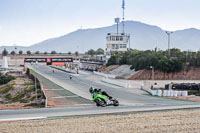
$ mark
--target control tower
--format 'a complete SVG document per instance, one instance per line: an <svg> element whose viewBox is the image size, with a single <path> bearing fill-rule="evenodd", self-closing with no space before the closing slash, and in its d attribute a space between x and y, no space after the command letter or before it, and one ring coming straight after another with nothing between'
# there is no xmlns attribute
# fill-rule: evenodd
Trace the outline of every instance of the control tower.
<svg viewBox="0 0 200 133"><path fill-rule="evenodd" d="M130 35L125 33L108 33L106 39L107 43L106 44L106 56L111 56L113 53L118 52L126 52L128 49L129 45Z"/></svg>
<svg viewBox="0 0 200 133"><path fill-rule="evenodd" d="M106 53L106 58L109 59L111 55L118 52L120 53L125 52L129 49L130 49L130 34L126 33L125 32L125 27L124 29L125 25L124 21L125 19L124 15L125 7L125 0L122 1L123 16L122 27L123 25L122 31L120 34L118 31L118 25L120 21L120 19L119 18L115 18L115 23L117 23L117 32L115 33L107 33L106 40L106 48L105 55Z"/></svg>

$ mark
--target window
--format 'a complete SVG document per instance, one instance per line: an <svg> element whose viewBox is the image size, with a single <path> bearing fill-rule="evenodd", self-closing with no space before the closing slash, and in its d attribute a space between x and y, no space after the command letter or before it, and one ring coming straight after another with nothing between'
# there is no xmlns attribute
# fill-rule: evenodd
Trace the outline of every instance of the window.
<svg viewBox="0 0 200 133"><path fill-rule="evenodd" d="M107 41L110 41L110 39L111 38L107 37Z"/></svg>
<svg viewBox="0 0 200 133"><path fill-rule="evenodd" d="M126 48L126 44L123 44L123 48Z"/></svg>
<svg viewBox="0 0 200 133"><path fill-rule="evenodd" d="M112 49L115 49L115 44L112 44Z"/></svg>
<svg viewBox="0 0 200 133"><path fill-rule="evenodd" d="M121 35L120 40L121 41L123 41L123 37Z"/></svg>
<svg viewBox="0 0 200 133"><path fill-rule="evenodd" d="M114 35L112 38L112 41L115 41L116 40Z"/></svg>
<svg viewBox="0 0 200 133"><path fill-rule="evenodd" d="M119 49L119 44L116 44L116 49Z"/></svg>
<svg viewBox="0 0 200 133"><path fill-rule="evenodd" d="M117 41L119 41L119 37L117 35L116 40Z"/></svg>
<svg viewBox="0 0 200 133"><path fill-rule="evenodd" d="M120 44L120 48L123 48L123 44Z"/></svg>

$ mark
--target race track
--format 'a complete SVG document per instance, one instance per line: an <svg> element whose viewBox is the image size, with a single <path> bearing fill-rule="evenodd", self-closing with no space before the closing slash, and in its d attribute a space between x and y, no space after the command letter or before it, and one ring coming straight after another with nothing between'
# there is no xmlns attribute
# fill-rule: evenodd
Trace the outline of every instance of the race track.
<svg viewBox="0 0 200 133"><path fill-rule="evenodd" d="M65 116L84 115L99 114L116 113L129 112L148 111L161 110L174 109L191 108L195 108L200 107L200 104L197 102L182 101L178 100L148 96L140 94L137 94L129 92L124 88L116 87L102 83L94 81L89 80L85 77L90 76L90 74L84 74L74 75L72 80L69 79L69 73L64 72L56 69L54 73L53 73L51 68L47 66L43 65L30 65L29 67L33 69L36 72L59 85L71 92L86 99L91 100L90 94L88 90L91 85L97 88L100 88L108 93L115 98L118 99L120 103L120 107L111 107L113 106L103 108L94 106L82 107L77 107L55 108L51 108L31 109L9 110L0 110L0 121L14 120L29 119L36 119L52 117L59 116Z"/></svg>

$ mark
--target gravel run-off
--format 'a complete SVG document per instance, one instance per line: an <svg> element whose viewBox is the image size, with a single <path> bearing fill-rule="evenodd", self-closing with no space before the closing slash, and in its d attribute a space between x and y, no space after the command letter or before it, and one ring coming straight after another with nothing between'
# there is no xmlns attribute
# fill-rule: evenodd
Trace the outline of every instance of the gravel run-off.
<svg viewBox="0 0 200 133"><path fill-rule="evenodd" d="M112 115L89 116L81 117L69 117L53 119L39 120L22 121L8 122L0 122L0 129L1 133L41 133L57 133L55 132L63 133L70 132L68 133L87 132L98 132L121 133L128 132L133 133L140 132L144 133L147 132L154 132L161 133L168 132L166 133L172 132L191 133L196 132L200 132L200 109L195 109L191 110L184 110L168 111L148 112L128 114Z"/></svg>

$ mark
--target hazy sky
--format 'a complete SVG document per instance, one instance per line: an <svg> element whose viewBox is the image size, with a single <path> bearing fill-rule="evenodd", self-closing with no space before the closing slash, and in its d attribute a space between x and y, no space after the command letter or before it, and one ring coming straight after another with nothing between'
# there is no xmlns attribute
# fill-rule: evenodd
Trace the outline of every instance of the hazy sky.
<svg viewBox="0 0 200 133"><path fill-rule="evenodd" d="M28 46L33 44L53 37L57 37L63 35L81 28L85 29L90 28L95 28L107 26L114 24L114 17L122 17L121 7L122 3L121 0L0 0L0 46L5 45L19 45ZM200 11L200 0L126 0L126 20L140 21L147 24L156 25L160 27L165 30L179 30L192 27L200 29L200 19L199 15Z"/></svg>

